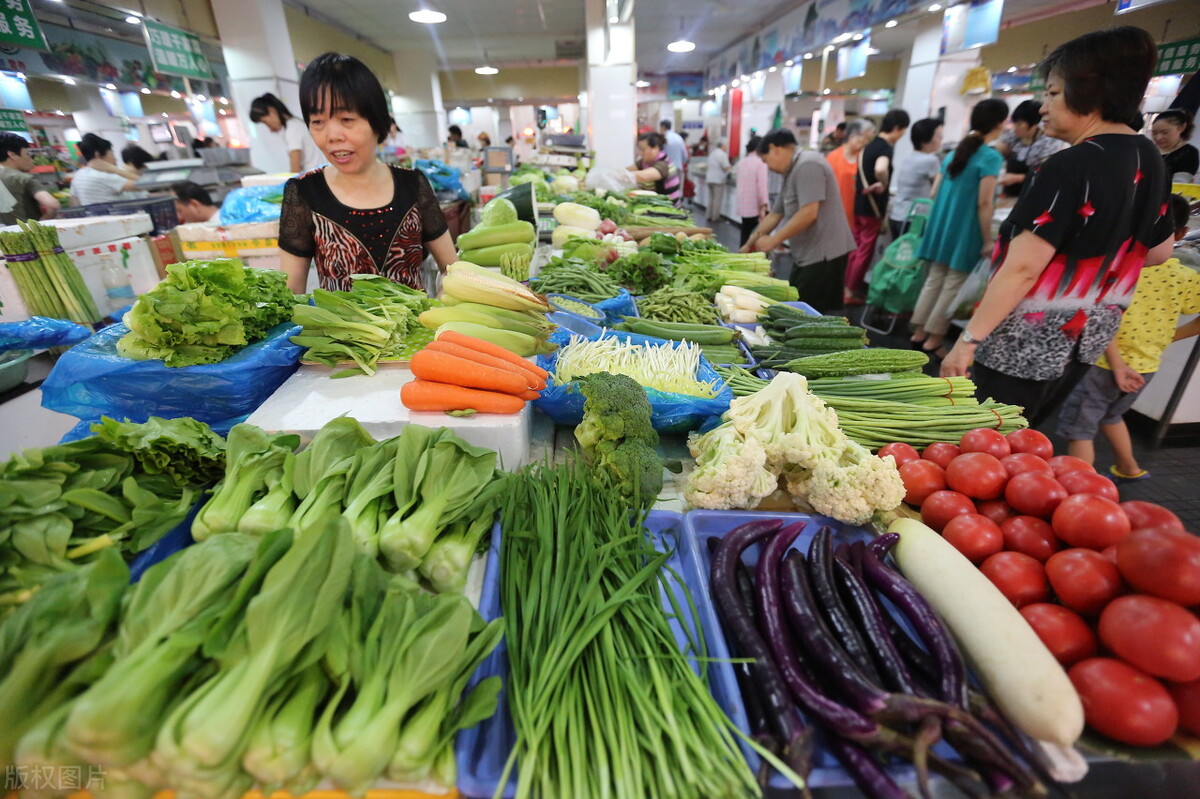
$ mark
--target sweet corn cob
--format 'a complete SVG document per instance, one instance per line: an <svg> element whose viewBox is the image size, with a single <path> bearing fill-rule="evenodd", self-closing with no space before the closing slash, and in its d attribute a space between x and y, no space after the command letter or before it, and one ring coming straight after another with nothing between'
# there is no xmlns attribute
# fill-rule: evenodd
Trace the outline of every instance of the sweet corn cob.
<svg viewBox="0 0 1200 799"><path fill-rule="evenodd" d="M491 311L504 310L473 303L463 303L458 305L433 308L421 313L418 319L421 325L434 331L448 322L470 322L501 330L509 330L536 337L546 329L546 323L540 326L530 319L519 321L503 317Z"/></svg>
<svg viewBox="0 0 1200 799"><path fill-rule="evenodd" d="M550 312L551 308L545 298L532 292L519 282L466 262L457 262L449 267L443 282L443 294L460 302L472 302L520 311Z"/></svg>
<svg viewBox="0 0 1200 799"><path fill-rule="evenodd" d="M501 330L470 322L448 322L439 327L436 336L440 336L445 331L450 330L495 344L521 357L528 357L536 354L553 351L556 347L542 339L509 330Z"/></svg>

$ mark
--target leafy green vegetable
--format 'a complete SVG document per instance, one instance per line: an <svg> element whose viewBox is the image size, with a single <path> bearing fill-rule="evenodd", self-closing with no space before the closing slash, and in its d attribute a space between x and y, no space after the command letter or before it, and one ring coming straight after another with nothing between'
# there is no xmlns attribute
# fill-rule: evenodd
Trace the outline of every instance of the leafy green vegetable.
<svg viewBox="0 0 1200 799"><path fill-rule="evenodd" d="M647 248L615 260L604 269L611 277L635 295L649 294L668 285L671 277L670 267L665 263L661 254Z"/></svg>
<svg viewBox="0 0 1200 799"><path fill-rule="evenodd" d="M211 498L196 516L192 526L192 537L200 542L214 534L238 531L241 521L255 502L269 492L275 479L284 471L285 461L300 443L299 436L288 434L269 434L254 425L242 423L231 428L227 443L227 462L225 476ZM253 527L261 531L264 526L279 530L287 524L288 516L280 516L276 525L260 522Z"/></svg>
<svg viewBox="0 0 1200 799"><path fill-rule="evenodd" d="M515 206L509 199L497 197L485 204L481 210L481 227L493 227L518 221L518 214Z"/></svg>
<svg viewBox="0 0 1200 799"><path fill-rule="evenodd" d="M144 423L120 422L104 416L100 422L92 425L91 429L98 439L132 455L147 474L163 474L182 484L207 484L220 479L224 469L225 441L205 424L189 417L168 420L152 416Z"/></svg>
<svg viewBox="0 0 1200 799"><path fill-rule="evenodd" d="M585 398L583 418L574 433L583 450L588 463L596 470L601 480L634 508L647 509L654 503L663 486L663 463L657 452L659 437L651 424L651 407L645 391L637 382L627 376L600 372L578 378L580 389Z"/></svg>

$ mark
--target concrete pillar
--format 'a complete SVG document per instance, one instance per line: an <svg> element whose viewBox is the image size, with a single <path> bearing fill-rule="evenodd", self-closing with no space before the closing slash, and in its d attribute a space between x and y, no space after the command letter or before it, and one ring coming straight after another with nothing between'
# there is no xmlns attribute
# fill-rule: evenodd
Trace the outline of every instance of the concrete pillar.
<svg viewBox="0 0 1200 799"><path fill-rule="evenodd" d="M410 150L441 145L445 138L447 124L440 85L438 57L434 50L418 47L408 47L392 54L400 89L391 100L396 123L404 132L405 140Z"/></svg>
<svg viewBox="0 0 1200 799"><path fill-rule="evenodd" d="M94 85L65 86L73 110L71 114L81 135L92 133L111 141L120 162L120 152L128 142L119 119L110 115L98 88Z"/></svg>
<svg viewBox="0 0 1200 799"><path fill-rule="evenodd" d="M270 133L264 126L252 124L249 118L249 107L254 98L268 92L280 98L297 118L301 118L298 89L299 75L285 17L282 0L210 0L220 37L225 63L229 73L230 98L248 133L252 165L269 173L290 172L288 155L281 136Z"/></svg>
<svg viewBox="0 0 1200 799"><path fill-rule="evenodd" d="M637 119L636 70L633 21L623 24L608 24L605 0L586 0L587 60L587 144L596 154L594 166L604 168L625 168L634 162Z"/></svg>
<svg viewBox="0 0 1200 799"><path fill-rule="evenodd" d="M913 121L934 115L937 110L934 100L934 84L939 71L942 22L940 15L930 15L916 23L918 27L910 51L902 64L894 105L907 111ZM906 134L895 145L895 159L897 164L913 152L910 138ZM956 141L958 134L947 127L944 133L947 141Z"/></svg>

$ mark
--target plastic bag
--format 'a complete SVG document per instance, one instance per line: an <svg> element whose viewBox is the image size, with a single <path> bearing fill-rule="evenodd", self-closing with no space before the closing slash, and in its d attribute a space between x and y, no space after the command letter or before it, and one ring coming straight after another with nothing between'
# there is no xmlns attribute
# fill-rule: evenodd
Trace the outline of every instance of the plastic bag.
<svg viewBox="0 0 1200 799"><path fill-rule="evenodd" d="M36 316L25 321L6 323L0 323L0 352L15 349L43 349L52 347L73 345L85 340L93 335L91 328L70 321Z"/></svg>
<svg viewBox="0 0 1200 799"><path fill-rule="evenodd" d="M42 386L42 407L79 417L83 422L67 436L83 437L90 434L89 425L104 416L144 423L151 415L169 418L189 416L208 424L221 435L250 415L297 369L303 348L292 343L288 338L299 333L300 327L287 323L276 326L267 338L250 345L218 364L171 368L157 360L135 361L117 355L116 342L129 331L125 324L114 324L62 355Z"/></svg>
<svg viewBox="0 0 1200 799"><path fill-rule="evenodd" d="M980 259L960 288L950 306L950 319L955 320L969 320L978 304L982 298L992 274L992 259L986 256Z"/></svg>
<svg viewBox="0 0 1200 799"><path fill-rule="evenodd" d="M636 304L633 296L623 287L615 297L600 301L592 304L593 308L605 314L605 325L610 326L621 322L623 316L638 316Z"/></svg>
<svg viewBox="0 0 1200 799"><path fill-rule="evenodd" d="M434 192L451 192L456 194L460 200L470 199L461 184L461 173L459 169L450 166L439 160L417 159L414 163L414 168L426 175Z"/></svg>
<svg viewBox="0 0 1200 799"><path fill-rule="evenodd" d="M228 194L222 204L219 217L222 225L230 225L240 223L276 221L280 219L284 184L247 187L235 189Z"/></svg>
<svg viewBox="0 0 1200 799"><path fill-rule="evenodd" d="M706 359L702 359L697 375L699 381L721 383L721 389L715 397L707 398L664 392L649 388L645 389L652 408L652 425L658 432L684 432L696 429L707 420L725 412L734 397L732 390L722 379ZM582 419L585 399L575 382L557 386L552 380L533 403L559 425L577 425ZM604 330L597 334L583 337L591 341L603 336L636 343L679 344L661 339L620 331ZM558 356L557 352L538 356L538 365L553 374ZM559 330L550 337L551 341L561 346L569 342L571 333Z"/></svg>
<svg viewBox="0 0 1200 799"><path fill-rule="evenodd" d="M637 187L633 173L626 169L613 167L605 167L603 168L592 168L587 174L585 181L585 188L593 191L598 189L621 193L626 192Z"/></svg>
<svg viewBox="0 0 1200 799"><path fill-rule="evenodd" d="M924 283L928 265L915 256L920 244L920 237L907 232L888 245L881 260L874 266L870 280L867 300L868 304L895 314L912 313Z"/></svg>

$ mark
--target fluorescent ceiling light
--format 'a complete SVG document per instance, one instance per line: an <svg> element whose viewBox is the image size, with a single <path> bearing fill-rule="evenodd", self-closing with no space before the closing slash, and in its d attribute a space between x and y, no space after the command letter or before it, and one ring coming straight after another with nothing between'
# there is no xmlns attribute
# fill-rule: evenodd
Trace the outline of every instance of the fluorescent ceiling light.
<svg viewBox="0 0 1200 799"><path fill-rule="evenodd" d="M826 95L830 94L831 92L832 91L828 88L827 88L823 90L823 94Z"/></svg>
<svg viewBox="0 0 1200 799"><path fill-rule="evenodd" d="M475 73L481 75L493 75L498 74L499 70L495 67L487 65L475 68Z"/></svg>
<svg viewBox="0 0 1200 799"><path fill-rule="evenodd" d="M690 41L681 39L670 43L667 46L668 51L675 53L684 53L693 51L696 47L695 43Z"/></svg>
<svg viewBox="0 0 1200 799"><path fill-rule="evenodd" d="M769 67L768 72L773 73L777 71L777 67L776 66L773 66Z"/></svg>
<svg viewBox="0 0 1200 799"><path fill-rule="evenodd" d="M785 62L785 66L790 67L794 65L794 60L789 59L789 60Z"/></svg>
<svg viewBox="0 0 1200 799"><path fill-rule="evenodd" d="M804 54L803 59L808 60L814 58L813 53L809 52L808 52Z"/></svg>
<svg viewBox="0 0 1200 799"><path fill-rule="evenodd" d="M145 87L140 88L140 93L144 95L149 95L151 92L150 88Z"/></svg>
<svg viewBox="0 0 1200 799"><path fill-rule="evenodd" d="M615 25L620 23L620 19L618 16L611 16L609 19L609 24Z"/></svg>
<svg viewBox="0 0 1200 799"><path fill-rule="evenodd" d="M219 99L218 97L218 102L222 105L226 105L230 104L228 99L224 97L220 97Z"/></svg>
<svg viewBox="0 0 1200 799"><path fill-rule="evenodd" d="M730 82L732 87L737 88L740 84L740 82L737 78Z"/></svg>
<svg viewBox="0 0 1200 799"><path fill-rule="evenodd" d="M412 21L423 24L439 24L445 22L447 17L444 13L429 9L420 9L420 10L409 13L408 17Z"/></svg>
<svg viewBox="0 0 1200 799"><path fill-rule="evenodd" d="M868 55L879 55L882 51L876 48L872 47L867 49Z"/></svg>
<svg viewBox="0 0 1200 799"><path fill-rule="evenodd" d="M898 24L898 20L892 19L885 23L885 28L895 28Z"/></svg>
<svg viewBox="0 0 1200 799"><path fill-rule="evenodd" d="M132 25L137 25L141 23L141 21L139 17L132 15L130 15L125 18L125 22Z"/></svg>
<svg viewBox="0 0 1200 799"><path fill-rule="evenodd" d="M172 98L176 99L180 99L182 95L178 91L174 90L172 90L170 94Z"/></svg>
<svg viewBox="0 0 1200 799"><path fill-rule="evenodd" d="M942 4L934 3L928 7L929 12L936 12L942 10Z"/></svg>
<svg viewBox="0 0 1200 799"><path fill-rule="evenodd" d="M205 95L201 94L197 94L195 97L196 100L202 103L207 102L207 98Z"/></svg>
<svg viewBox="0 0 1200 799"><path fill-rule="evenodd" d="M636 88L647 88L651 86L651 82L644 80L637 80L634 84Z"/></svg>
<svg viewBox="0 0 1200 799"><path fill-rule="evenodd" d="M1014 73L1018 70L1016 66L1010 66L1007 70L1008 73Z"/></svg>
<svg viewBox="0 0 1200 799"><path fill-rule="evenodd" d="M862 33L858 33L853 36L853 41L860 41L864 38Z"/></svg>
<svg viewBox="0 0 1200 799"><path fill-rule="evenodd" d="M112 83L108 83L104 85L106 89L115 91L116 89L116 85Z"/></svg>
<svg viewBox="0 0 1200 799"><path fill-rule="evenodd" d="M833 43L836 44L848 41L853 38L853 34L847 32L839 35L832 40Z"/></svg>
<svg viewBox="0 0 1200 799"><path fill-rule="evenodd" d="M72 86L76 85L76 81L71 77L64 78L64 85Z"/></svg>

